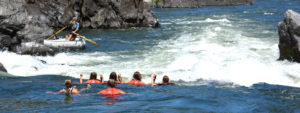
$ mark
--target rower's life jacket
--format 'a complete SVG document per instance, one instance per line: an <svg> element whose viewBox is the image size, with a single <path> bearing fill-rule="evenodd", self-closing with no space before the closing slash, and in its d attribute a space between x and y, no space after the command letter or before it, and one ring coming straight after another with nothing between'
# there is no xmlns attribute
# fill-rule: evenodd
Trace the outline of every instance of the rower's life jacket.
<svg viewBox="0 0 300 113"><path fill-rule="evenodd" d="M156 85L159 85L157 86L166 85L175 85L175 83L161 83Z"/></svg>
<svg viewBox="0 0 300 113"><path fill-rule="evenodd" d="M92 79L93 80L89 80L84 83L88 84L101 84L102 82L98 80Z"/></svg>
<svg viewBox="0 0 300 113"><path fill-rule="evenodd" d="M123 91L116 88L107 88L99 92L98 93L98 94L107 95L120 95L121 93Z"/></svg>
<svg viewBox="0 0 300 113"><path fill-rule="evenodd" d="M145 83L141 81L137 80L132 80L128 82L128 84L135 85L145 85Z"/></svg>
<svg viewBox="0 0 300 113"><path fill-rule="evenodd" d="M76 31L74 30L79 29L79 23L74 21L72 23L72 28L71 26L72 30L72 31Z"/></svg>

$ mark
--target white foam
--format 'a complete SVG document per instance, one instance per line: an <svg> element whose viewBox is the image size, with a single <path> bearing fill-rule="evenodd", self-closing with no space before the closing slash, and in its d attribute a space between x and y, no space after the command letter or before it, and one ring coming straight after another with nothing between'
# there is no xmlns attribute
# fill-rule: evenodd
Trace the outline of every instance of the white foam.
<svg viewBox="0 0 300 113"><path fill-rule="evenodd" d="M194 81L198 79L217 80L231 82L246 86L250 86L253 84L261 82L265 82L273 84L277 84L293 86L299 86L300 71L296 69L300 64L294 63L286 63L281 61L277 61L278 53L277 41L271 41L255 38L243 36L238 30L238 32L233 29L224 29L220 25L216 27L212 26L205 27L204 31L195 36L189 34L183 33L178 38L171 40L176 43L163 48L172 48L176 54L175 59L170 63L166 69L161 75L167 74L172 76L172 80L177 80ZM224 45L224 41L229 41L230 43ZM166 44L170 41L165 42L161 42L161 44Z"/></svg>
<svg viewBox="0 0 300 113"><path fill-rule="evenodd" d="M275 13L265 12L264 11L264 15L273 15Z"/></svg>
<svg viewBox="0 0 300 113"><path fill-rule="evenodd" d="M179 24L185 24L183 25L190 24L194 24L209 23L230 23L230 22L227 18L217 19L206 18L205 20L199 20L201 19L197 20L180 20L173 22Z"/></svg>
<svg viewBox="0 0 300 113"><path fill-rule="evenodd" d="M231 22L229 20L225 18L221 19L214 19L208 18L204 21L209 22Z"/></svg>
<svg viewBox="0 0 300 113"><path fill-rule="evenodd" d="M159 74L158 79L159 83L163 75L169 75L171 80L175 80L194 81L198 79L215 80L230 82L241 85L249 86L259 82L265 82L273 84L296 86L300 86L300 72L299 70L300 64L283 61L276 61L279 56L278 49L278 41L275 37L267 38L251 37L247 35L248 30L244 30L235 22L231 22L225 17L221 19L213 19L209 18L190 21L187 19L178 19L170 21L172 23L182 22L179 24L196 23L207 23L202 26L185 26L181 28L183 32L179 32L167 40L160 40L157 45L148 50L138 51L130 51L132 54L124 54L119 51L107 53L103 52L83 53L61 53L54 56L43 57L39 57L24 55L20 55L8 52L0 52L0 60L5 66L9 73L23 76L27 76L45 74L55 74L80 78L79 77L80 72L84 74L84 78L88 78L89 73L94 71L99 73L100 72L104 74L104 79L107 80L110 72L115 71L122 74L123 77L130 79L135 71L140 71L144 76L143 81L150 83L151 77L148 76L154 73ZM264 30L263 33L276 33L276 31L268 30ZM43 64L40 60L44 60L48 64Z"/></svg>

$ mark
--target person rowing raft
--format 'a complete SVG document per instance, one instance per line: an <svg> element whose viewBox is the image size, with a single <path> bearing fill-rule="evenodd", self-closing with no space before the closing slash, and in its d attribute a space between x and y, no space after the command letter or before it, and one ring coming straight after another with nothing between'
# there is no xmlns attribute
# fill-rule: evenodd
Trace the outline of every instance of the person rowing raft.
<svg viewBox="0 0 300 113"><path fill-rule="evenodd" d="M66 35L65 39L71 41L75 40L76 36L77 35L73 33L76 33L79 29L79 22L77 22L77 17L73 17L71 21L70 22L72 30L72 32L68 35Z"/></svg>

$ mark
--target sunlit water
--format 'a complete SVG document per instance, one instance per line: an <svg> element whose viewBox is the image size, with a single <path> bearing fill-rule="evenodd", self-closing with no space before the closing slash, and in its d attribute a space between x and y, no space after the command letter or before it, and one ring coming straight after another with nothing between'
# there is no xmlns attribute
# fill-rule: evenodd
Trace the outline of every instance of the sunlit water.
<svg viewBox="0 0 300 113"><path fill-rule="evenodd" d="M85 51L59 53L54 56L40 57L35 56L19 55L5 51L0 53L0 60L10 73L22 77L18 78L1 77L1 95L0 110L9 111L15 109L22 111L30 110L45 111L51 111L60 110L57 112L82 110L91 111L103 110L107 113L111 110L115 112L130 111L134 112L143 111L153 111L162 112L166 110L177 111L210 111L221 112L225 111L236 112L299 112L300 104L299 89L294 87L300 87L300 64L286 61L276 61L279 57L277 24L284 19L284 13L288 8L300 12L300 1L290 0L255 0L255 5L247 6L209 7L186 9L153 9L162 27L156 29L148 28L115 29L107 30L81 30L79 33L99 43L99 48L89 42ZM94 94L106 86L100 85L91 91L64 101L65 95L50 95L44 92L49 91L57 91L63 87L64 78L71 77L77 82L80 73L85 74L84 78L89 78L88 74L93 71L104 74L104 79L108 80L108 74L113 71L121 73L125 80L130 80L134 71L140 71L143 75L143 81L150 84L151 74L158 73L157 82L161 82L162 75L169 75L170 79L179 84L178 86L162 88L140 87L134 87L126 85L120 85L121 89L135 94L121 96L117 99L107 100L117 103L109 107L104 105L107 98ZM40 62L45 60L47 63Z"/></svg>

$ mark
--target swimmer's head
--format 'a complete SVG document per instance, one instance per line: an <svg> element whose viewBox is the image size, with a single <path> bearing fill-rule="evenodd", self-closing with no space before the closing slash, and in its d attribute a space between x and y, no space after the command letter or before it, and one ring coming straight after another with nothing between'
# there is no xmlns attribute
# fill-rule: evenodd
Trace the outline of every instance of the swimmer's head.
<svg viewBox="0 0 300 113"><path fill-rule="evenodd" d="M96 72L92 72L90 75L90 80L97 79L97 73Z"/></svg>
<svg viewBox="0 0 300 113"><path fill-rule="evenodd" d="M111 79L109 79L107 83L108 87L114 88L115 86L115 80Z"/></svg>
<svg viewBox="0 0 300 113"><path fill-rule="evenodd" d="M163 78L163 83L168 83L169 82L169 78L166 74Z"/></svg>
<svg viewBox="0 0 300 113"><path fill-rule="evenodd" d="M109 79L113 79L113 80L117 81L117 76L116 72L111 72L109 78Z"/></svg>
<svg viewBox="0 0 300 113"><path fill-rule="evenodd" d="M138 71L134 73L133 76L134 79L137 80L141 81L142 77L140 73L140 71L139 73Z"/></svg>
<svg viewBox="0 0 300 113"><path fill-rule="evenodd" d="M65 79L65 84L66 88L71 88L72 86L72 80L71 79L67 79L66 81Z"/></svg>

